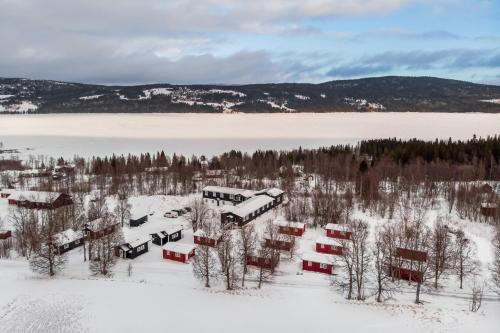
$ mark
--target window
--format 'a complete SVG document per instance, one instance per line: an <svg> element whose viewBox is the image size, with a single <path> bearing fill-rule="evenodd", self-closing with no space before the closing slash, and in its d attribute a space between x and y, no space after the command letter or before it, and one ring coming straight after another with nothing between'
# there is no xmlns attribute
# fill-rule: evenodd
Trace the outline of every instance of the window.
<svg viewBox="0 0 500 333"><path fill-rule="evenodd" d="M234 194L230 194L230 196L229 196L231 200L234 200L235 197Z"/></svg>
<svg viewBox="0 0 500 333"><path fill-rule="evenodd" d="M324 244L320 244L320 248L323 249L324 249L325 245Z"/></svg>
<svg viewBox="0 0 500 333"><path fill-rule="evenodd" d="M175 253L175 257L179 258L180 256L181 258L181 254L177 252Z"/></svg>
<svg viewBox="0 0 500 333"><path fill-rule="evenodd" d="M326 269L327 268L327 264L321 263L320 264L320 269Z"/></svg>
<svg viewBox="0 0 500 333"><path fill-rule="evenodd" d="M141 251L145 249L145 245L140 245L142 246L138 246L136 249L137 252Z"/></svg>
<svg viewBox="0 0 500 333"><path fill-rule="evenodd" d="M169 256L170 255L170 251L166 250L166 255Z"/></svg>
<svg viewBox="0 0 500 333"><path fill-rule="evenodd" d="M312 263L313 262L309 261L307 263L309 267L312 267Z"/></svg>
<svg viewBox="0 0 500 333"><path fill-rule="evenodd" d="M74 242L76 245L80 244L80 240L79 239Z"/></svg>
<svg viewBox="0 0 500 333"><path fill-rule="evenodd" d="M64 244L63 247L64 249L68 249L69 248L69 244Z"/></svg>

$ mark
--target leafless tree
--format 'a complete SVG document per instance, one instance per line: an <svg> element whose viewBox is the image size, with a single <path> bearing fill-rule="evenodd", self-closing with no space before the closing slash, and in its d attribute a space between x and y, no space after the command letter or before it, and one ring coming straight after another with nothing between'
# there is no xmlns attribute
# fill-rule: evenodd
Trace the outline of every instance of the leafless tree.
<svg viewBox="0 0 500 333"><path fill-rule="evenodd" d="M470 239L466 238L463 230L458 230L455 235L453 254L454 262L453 267L455 272L459 278L460 284L460 289L464 288L463 287L463 280L468 276L472 274L473 275L477 272L478 268L478 263L476 259L476 253L474 245L471 243Z"/></svg>
<svg viewBox="0 0 500 333"><path fill-rule="evenodd" d="M217 253L217 250L207 244L202 244L197 247L196 252L196 256L194 257L193 268L194 276L205 282L205 287L208 288L210 287L210 281L218 276L219 271L220 272ZM220 231L213 221L212 223L204 223L203 228L204 235L209 239L219 239Z"/></svg>
<svg viewBox="0 0 500 333"><path fill-rule="evenodd" d="M236 278L236 274L238 258L237 259L236 247L234 237L231 230L226 229L222 231L221 241L217 249L220 267L220 274L225 281L227 290L233 290Z"/></svg>
<svg viewBox="0 0 500 333"><path fill-rule="evenodd" d="M484 283L480 286L475 280L472 290L470 305L470 310L473 312L477 312L480 308L482 304L482 302L484 291Z"/></svg>
<svg viewBox="0 0 500 333"><path fill-rule="evenodd" d="M120 222L122 227L123 227L125 222L129 220L131 215L131 206L126 195L127 194L122 194L118 196L118 201L114 212L115 214L118 218Z"/></svg>
<svg viewBox="0 0 500 333"><path fill-rule="evenodd" d="M346 298L349 300L352 299L355 278L354 267L354 254L352 249L352 245L350 240L339 240L339 242L343 248L342 254L340 258L341 267L344 272L346 276L347 282L342 279L335 279L336 283L343 289L347 289L347 294Z"/></svg>
<svg viewBox="0 0 500 333"><path fill-rule="evenodd" d="M46 274L50 276L55 275L57 271L61 270L64 266L66 262L66 255L59 255L57 244L55 242L54 236L56 233L56 222L54 219L54 215L49 211L41 213L40 229L39 227L38 237L40 245L35 248L30 259L30 266L33 271L42 274Z"/></svg>
<svg viewBox="0 0 500 333"><path fill-rule="evenodd" d="M91 252L89 256L89 270L95 275L99 275L110 276L112 273L112 269L116 263L116 258L114 254L115 247L123 243L123 234L120 228L114 231L94 240L92 246L88 248ZM105 212L101 215L101 218L97 230L103 230L115 224L116 224L116 217L108 212L104 209Z"/></svg>
<svg viewBox="0 0 500 333"><path fill-rule="evenodd" d="M247 259L255 250L257 242L257 236L253 224L247 225L242 227L239 231L239 236L237 244L238 246L240 261L242 265L242 288L245 284L245 278L248 271L247 263Z"/></svg>
<svg viewBox="0 0 500 333"><path fill-rule="evenodd" d="M500 295L500 227L497 227L496 235L493 242L495 254L493 263L491 267L492 274L493 280L497 288L497 291Z"/></svg>
<svg viewBox="0 0 500 333"><path fill-rule="evenodd" d="M366 278L365 275L368 269L370 260L370 255L367 241L369 233L367 223L361 220L353 219L348 225L352 232L351 242L352 261L357 294L356 299L359 300L364 300L364 283Z"/></svg>
<svg viewBox="0 0 500 333"><path fill-rule="evenodd" d="M209 218L210 214L210 207L204 202L203 198L199 198L191 201L189 205L191 210L189 213L189 217L191 221L194 231L203 226L204 222Z"/></svg>
<svg viewBox="0 0 500 333"><path fill-rule="evenodd" d="M389 269L392 256L391 245L393 236L391 226L385 226L376 232L372 248L373 263L375 270L375 277L377 285L376 298L377 302L381 302L385 299L390 298L394 290L394 286L392 283L392 279L389 273Z"/></svg>
<svg viewBox="0 0 500 333"><path fill-rule="evenodd" d="M451 245L451 239L448 232L448 228L440 216L431 230L431 235L429 253L429 259L431 263L431 270L433 275L434 287L437 290L439 278L451 267L453 254Z"/></svg>

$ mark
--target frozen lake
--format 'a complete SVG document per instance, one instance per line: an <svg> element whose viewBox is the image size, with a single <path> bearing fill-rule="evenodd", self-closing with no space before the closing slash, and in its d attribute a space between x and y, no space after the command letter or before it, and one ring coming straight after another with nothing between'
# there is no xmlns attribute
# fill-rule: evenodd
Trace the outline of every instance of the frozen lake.
<svg viewBox="0 0 500 333"><path fill-rule="evenodd" d="M163 149L168 153L197 154L211 155L234 149L242 150L247 152L259 149L290 149L300 146L309 148L342 143L353 144L362 139L395 137L404 139L415 138L431 140L437 138L469 139L474 135L481 136L500 134L500 114L407 113L338 113L316 114L300 113L302 114L62 114L40 115L0 115L0 140L6 148L20 148L25 153L70 157L76 154L83 156L151 152Z"/></svg>

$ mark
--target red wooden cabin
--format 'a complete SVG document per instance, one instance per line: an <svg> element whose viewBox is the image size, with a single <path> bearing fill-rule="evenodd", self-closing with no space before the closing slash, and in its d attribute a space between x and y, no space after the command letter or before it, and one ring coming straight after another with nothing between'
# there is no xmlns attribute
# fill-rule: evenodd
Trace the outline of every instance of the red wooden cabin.
<svg viewBox="0 0 500 333"><path fill-rule="evenodd" d="M389 266L390 273L394 278L417 282L422 282L423 277L422 273L418 269L419 265L427 261L427 252L404 248L397 247L394 256L394 263Z"/></svg>
<svg viewBox="0 0 500 333"><path fill-rule="evenodd" d="M338 224L328 223L325 227L326 232L326 236L328 237L340 239L349 240L351 239L352 233L346 225L342 225Z"/></svg>
<svg viewBox="0 0 500 333"><path fill-rule="evenodd" d="M316 252L334 255L342 255L343 253L343 247L341 243L335 239L327 237L321 237L316 240L316 247L315 245Z"/></svg>
<svg viewBox="0 0 500 333"><path fill-rule="evenodd" d="M274 222L276 223L274 224L278 226L278 229L279 233L289 235L300 237L304 234L306 228L305 223L296 222L278 221Z"/></svg>
<svg viewBox="0 0 500 333"><path fill-rule="evenodd" d="M422 282L422 273L414 269L409 268L401 267L401 263L399 267L398 265L390 267L391 271L390 272L392 277L403 280L417 282Z"/></svg>
<svg viewBox="0 0 500 333"><path fill-rule="evenodd" d="M265 238L264 245L266 247L282 251L291 251L294 245L290 240L282 239L275 239Z"/></svg>
<svg viewBox="0 0 500 333"><path fill-rule="evenodd" d="M214 235L211 236L207 236L205 232L201 229L199 229L193 234L194 242L195 244L208 246L213 247L217 247L220 242L222 242L222 238L220 234L218 233Z"/></svg>
<svg viewBox="0 0 500 333"><path fill-rule="evenodd" d="M195 256L195 245L191 244L185 244L174 242L168 242L163 248L163 258L166 259L180 262L185 263L191 258Z"/></svg>
<svg viewBox="0 0 500 333"><path fill-rule="evenodd" d="M259 267L263 267L263 268L272 270L273 269L278 265L280 257L278 253L274 258L265 258L261 257L258 255L251 255L247 256L246 261L247 265Z"/></svg>
<svg viewBox="0 0 500 333"><path fill-rule="evenodd" d="M483 216L488 217L494 217L496 214L497 208L497 204L495 203L482 203L481 206L480 211Z"/></svg>
<svg viewBox="0 0 500 333"><path fill-rule="evenodd" d="M31 209L54 209L73 204L71 196L67 194L54 192L32 191L16 191L11 194L7 197L9 205L14 205Z"/></svg>
<svg viewBox="0 0 500 333"><path fill-rule="evenodd" d="M335 262L332 256L326 254L322 254L313 252L309 252L304 254L302 258L303 261L302 266L303 270L308 271L327 274L331 275L335 274Z"/></svg>

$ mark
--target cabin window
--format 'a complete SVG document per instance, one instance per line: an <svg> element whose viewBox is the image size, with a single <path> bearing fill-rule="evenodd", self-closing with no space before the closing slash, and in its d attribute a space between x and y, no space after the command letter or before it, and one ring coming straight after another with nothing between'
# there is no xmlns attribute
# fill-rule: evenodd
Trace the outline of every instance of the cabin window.
<svg viewBox="0 0 500 333"><path fill-rule="evenodd" d="M312 267L312 263L313 262L309 261L307 262L309 267Z"/></svg>
<svg viewBox="0 0 500 333"><path fill-rule="evenodd" d="M69 248L69 244L64 244L63 247L64 249L68 249Z"/></svg>
<svg viewBox="0 0 500 333"><path fill-rule="evenodd" d="M326 269L327 268L327 264L323 263L320 263L320 269Z"/></svg>
<svg viewBox="0 0 500 333"><path fill-rule="evenodd" d="M170 255L170 251L166 250L166 255L169 256Z"/></svg>
<svg viewBox="0 0 500 333"><path fill-rule="evenodd" d="M231 199L229 200L234 200L235 197L234 194L230 194L229 198Z"/></svg>
<svg viewBox="0 0 500 333"><path fill-rule="evenodd" d="M80 244L80 240L75 240L75 244L77 245Z"/></svg>
<svg viewBox="0 0 500 333"><path fill-rule="evenodd" d="M145 249L145 245L140 245L142 246L137 247L136 251L138 252L144 250Z"/></svg>
<svg viewBox="0 0 500 333"><path fill-rule="evenodd" d="M175 257L179 257L178 258L182 255L179 253L175 253Z"/></svg>
<svg viewBox="0 0 500 333"><path fill-rule="evenodd" d="M323 249L324 249L325 245L324 244L320 244L320 248Z"/></svg>

